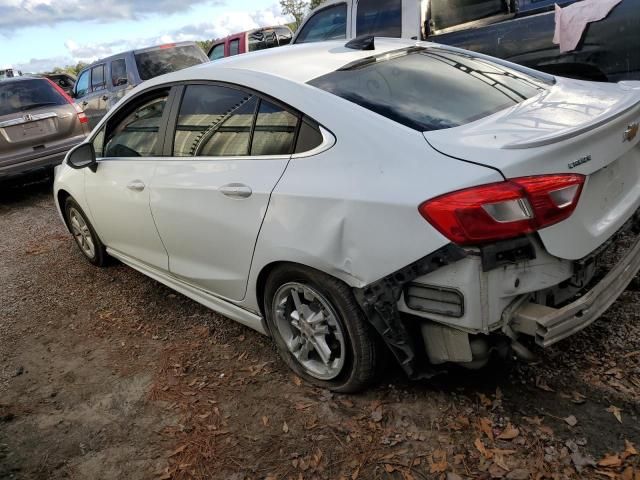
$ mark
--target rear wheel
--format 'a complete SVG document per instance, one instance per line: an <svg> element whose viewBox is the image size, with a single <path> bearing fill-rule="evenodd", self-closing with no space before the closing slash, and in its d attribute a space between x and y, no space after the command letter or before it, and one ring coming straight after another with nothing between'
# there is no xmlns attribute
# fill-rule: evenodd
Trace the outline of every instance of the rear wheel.
<svg viewBox="0 0 640 480"><path fill-rule="evenodd" d="M101 267L106 266L108 257L105 246L103 245L83 211L76 201L69 197L65 203L65 214L69 228L80 250L86 259L93 264Z"/></svg>
<svg viewBox="0 0 640 480"><path fill-rule="evenodd" d="M265 291L265 308L268 327L282 358L293 371L309 382L337 392L355 392L368 386L375 378L378 353L378 340L347 285L340 281L325 274L297 265L283 265L272 272L267 281Z"/></svg>

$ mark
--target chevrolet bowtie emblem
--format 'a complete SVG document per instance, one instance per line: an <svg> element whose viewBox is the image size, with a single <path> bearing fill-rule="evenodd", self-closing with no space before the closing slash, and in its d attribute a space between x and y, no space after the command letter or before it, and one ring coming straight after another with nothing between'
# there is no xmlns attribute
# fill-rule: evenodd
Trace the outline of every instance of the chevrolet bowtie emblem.
<svg viewBox="0 0 640 480"><path fill-rule="evenodd" d="M636 122L634 123L629 125L625 131L623 137L623 141L631 141L635 138L638 133L640 127L638 123Z"/></svg>

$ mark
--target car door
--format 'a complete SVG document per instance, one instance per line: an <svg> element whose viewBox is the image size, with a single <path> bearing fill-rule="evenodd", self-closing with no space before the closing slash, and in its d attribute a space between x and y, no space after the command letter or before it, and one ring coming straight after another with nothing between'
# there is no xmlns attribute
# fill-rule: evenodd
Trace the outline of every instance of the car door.
<svg viewBox="0 0 640 480"><path fill-rule="evenodd" d="M272 192L290 160L299 120L297 114L272 101L267 101L256 93L233 87L211 84L191 84L183 87L182 100L169 125L175 125L173 148L167 144L165 152L173 156L159 161L151 188L151 208L160 235L169 255L170 272L187 283L229 299L240 300L244 297L254 247Z"/></svg>
<svg viewBox="0 0 640 480"><path fill-rule="evenodd" d="M85 174L86 195L96 230L103 241L108 247L148 265L164 270L168 269L168 258L157 231L150 210L150 186L158 158L164 143L166 123L169 111L167 105L170 91L166 88L162 88L135 97L120 109L97 135L94 144L98 165L96 171L87 170Z"/></svg>
<svg viewBox="0 0 640 480"><path fill-rule="evenodd" d="M78 104L89 120L89 125L92 129L95 125L95 121L92 126L90 115L91 111L89 102L91 95L91 70L88 69L80 73L73 90L74 103Z"/></svg>

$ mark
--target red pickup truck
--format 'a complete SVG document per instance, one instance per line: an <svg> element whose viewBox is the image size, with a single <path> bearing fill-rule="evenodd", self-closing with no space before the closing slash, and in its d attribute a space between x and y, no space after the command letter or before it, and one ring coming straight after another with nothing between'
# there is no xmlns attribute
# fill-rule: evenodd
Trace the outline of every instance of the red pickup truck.
<svg viewBox="0 0 640 480"><path fill-rule="evenodd" d="M294 33L286 26L275 26L256 29L242 32L231 35L224 38L215 40L208 53L209 60L215 60L248 52L270 48L285 45L290 43Z"/></svg>

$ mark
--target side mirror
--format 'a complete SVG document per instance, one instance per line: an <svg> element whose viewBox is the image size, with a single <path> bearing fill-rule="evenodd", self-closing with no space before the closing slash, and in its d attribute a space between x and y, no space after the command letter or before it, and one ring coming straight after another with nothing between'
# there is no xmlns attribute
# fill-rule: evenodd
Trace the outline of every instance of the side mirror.
<svg viewBox="0 0 640 480"><path fill-rule="evenodd" d="M69 166L75 169L80 169L88 167L94 172L97 170L97 164L95 151L92 143L82 143L69 151L66 160Z"/></svg>

